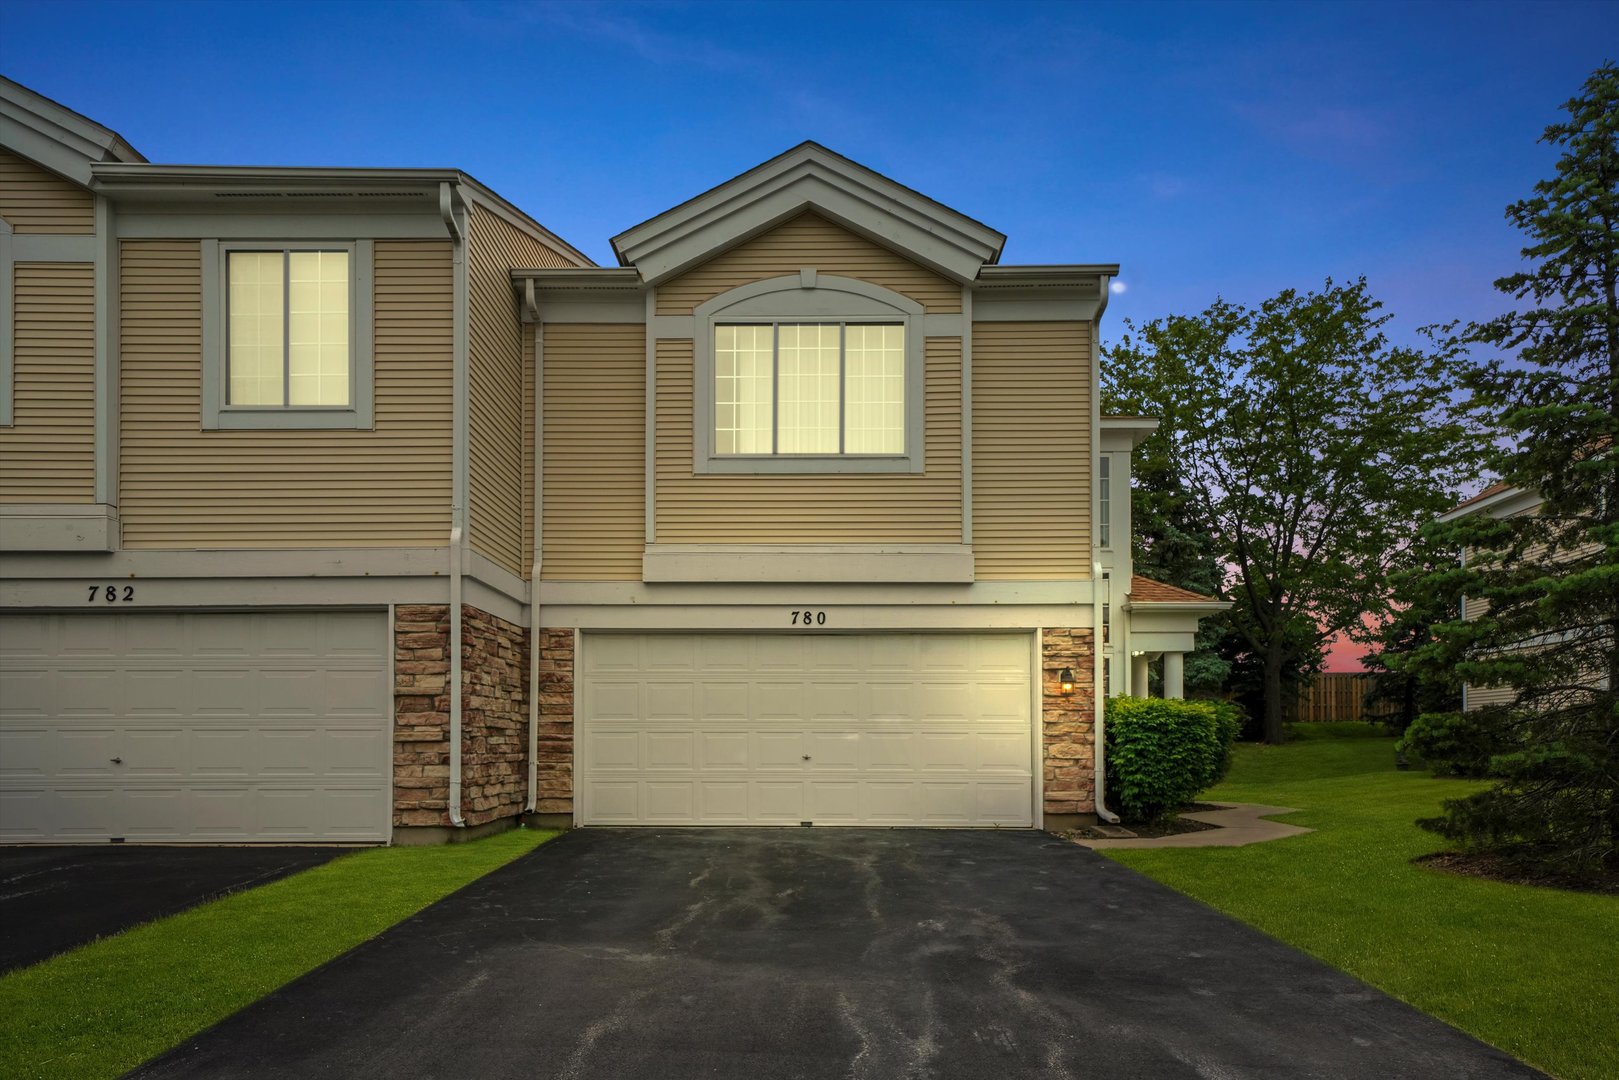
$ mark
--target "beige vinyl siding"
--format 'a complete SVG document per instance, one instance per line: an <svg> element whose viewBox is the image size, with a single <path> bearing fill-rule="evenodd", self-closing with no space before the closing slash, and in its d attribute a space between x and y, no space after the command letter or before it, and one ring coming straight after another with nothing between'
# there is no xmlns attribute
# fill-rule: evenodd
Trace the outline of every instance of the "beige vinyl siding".
<svg viewBox="0 0 1619 1080"><path fill-rule="evenodd" d="M121 250L121 516L125 546L133 548L214 548L392 546L446 546L451 493L453 285L451 244L444 241L377 241L374 250L374 431L201 430L201 246L195 241L124 241Z"/></svg>
<svg viewBox="0 0 1619 1080"><path fill-rule="evenodd" d="M95 231L94 197L88 190L9 152L0 150L0 216L19 234L89 234Z"/></svg>
<svg viewBox="0 0 1619 1080"><path fill-rule="evenodd" d="M851 474L693 475L693 347L690 341L665 340L657 343L656 539L660 543L752 543L785 544L865 543L960 543L962 535L961 470L961 339L932 337L925 342L925 399L924 474Z"/></svg>
<svg viewBox="0 0 1619 1080"><path fill-rule="evenodd" d="M972 397L973 451L973 546L978 580L1089 578L1090 574L1091 326L1084 322L974 323L973 328Z"/></svg>
<svg viewBox="0 0 1619 1080"><path fill-rule="evenodd" d="M543 329L543 529L542 577L551 580L640 580L645 536L645 329L639 324L546 324Z"/></svg>
<svg viewBox="0 0 1619 1080"><path fill-rule="evenodd" d="M473 206L468 237L468 481L469 537L472 546L512 573L527 578L532 568L532 549L526 541L525 454L532 440L525 431L533 414L523 401L532 351L525 351L519 304L510 279L511 269L565 266L570 262L489 209Z"/></svg>
<svg viewBox="0 0 1619 1080"><path fill-rule="evenodd" d="M93 265L60 263L39 264L19 263L14 267L14 376L13 427L0 428L0 501L19 503L93 503L95 498L95 289Z"/></svg>
<svg viewBox="0 0 1619 1080"><path fill-rule="evenodd" d="M922 304L926 311L952 313L962 311L960 285L814 213L806 212L717 256L662 285L657 290L657 311L661 314L689 314L704 301L745 283L797 273L801 268L812 267L825 274L856 278L893 290Z"/></svg>

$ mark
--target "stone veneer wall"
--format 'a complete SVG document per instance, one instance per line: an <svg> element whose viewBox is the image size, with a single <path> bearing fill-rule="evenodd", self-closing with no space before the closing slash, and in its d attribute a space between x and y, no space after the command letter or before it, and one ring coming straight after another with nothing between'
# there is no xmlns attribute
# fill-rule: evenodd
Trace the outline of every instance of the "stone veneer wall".
<svg viewBox="0 0 1619 1080"><path fill-rule="evenodd" d="M537 813L573 815L573 772L575 631L570 628L542 628L539 632L540 651L539 670L539 729L537 739Z"/></svg>
<svg viewBox="0 0 1619 1080"><path fill-rule="evenodd" d="M1044 756L1043 810L1047 816L1094 814L1094 666L1092 629L1079 629L1045 629L1042 634L1042 733ZM1075 690L1065 695L1060 688L1059 675L1064 666L1072 670ZM1048 822L1048 826L1066 823Z"/></svg>
<svg viewBox="0 0 1619 1080"><path fill-rule="evenodd" d="M474 607L462 605L462 813L469 827L521 814L525 806L528 672L527 630ZM449 826L449 610L447 605L399 605L395 610L394 826Z"/></svg>

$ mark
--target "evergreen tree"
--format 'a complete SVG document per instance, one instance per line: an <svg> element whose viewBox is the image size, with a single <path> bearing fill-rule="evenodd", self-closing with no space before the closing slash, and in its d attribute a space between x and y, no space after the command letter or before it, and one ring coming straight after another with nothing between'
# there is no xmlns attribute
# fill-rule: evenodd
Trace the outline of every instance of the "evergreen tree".
<svg viewBox="0 0 1619 1080"><path fill-rule="evenodd" d="M1501 433L1491 464L1507 483L1543 497L1539 511L1498 519L1483 511L1431 529L1434 541L1468 554L1463 565L1430 576L1425 585L1435 605L1455 605L1463 595L1489 603L1487 615L1437 626L1433 643L1412 657L1412 671L1441 675L1450 672L1474 686L1508 688L1511 702L1471 712L1424 715L1406 736L1409 747L1446 767L1482 766L1497 783L1478 795L1446 802L1443 816L1422 824L1464 844L1517 853L1569 871L1619 870L1619 450L1619 134L1619 70L1611 61L1593 73L1541 140L1562 150L1554 177L1535 184L1535 195L1509 206L1506 216L1531 239L1523 254L1532 267L1499 280L1496 288L1529 305L1472 328L1470 337L1507 355L1480 367L1469 378L1473 404Z"/></svg>

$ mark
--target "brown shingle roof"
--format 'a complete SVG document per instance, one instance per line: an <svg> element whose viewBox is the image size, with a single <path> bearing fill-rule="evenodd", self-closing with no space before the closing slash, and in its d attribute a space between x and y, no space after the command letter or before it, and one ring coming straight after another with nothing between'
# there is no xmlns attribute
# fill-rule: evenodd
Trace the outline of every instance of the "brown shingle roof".
<svg viewBox="0 0 1619 1080"><path fill-rule="evenodd" d="M1132 577L1130 595L1132 603L1208 603L1217 602L1215 598L1154 580L1138 574Z"/></svg>

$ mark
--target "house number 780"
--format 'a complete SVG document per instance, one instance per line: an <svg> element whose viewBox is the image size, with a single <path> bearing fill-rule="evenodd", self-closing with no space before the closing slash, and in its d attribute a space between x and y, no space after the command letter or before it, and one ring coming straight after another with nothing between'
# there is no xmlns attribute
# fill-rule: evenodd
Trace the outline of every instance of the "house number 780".
<svg viewBox="0 0 1619 1080"><path fill-rule="evenodd" d="M791 612L791 624L801 626L826 625L826 611L820 611L796 610Z"/></svg>

